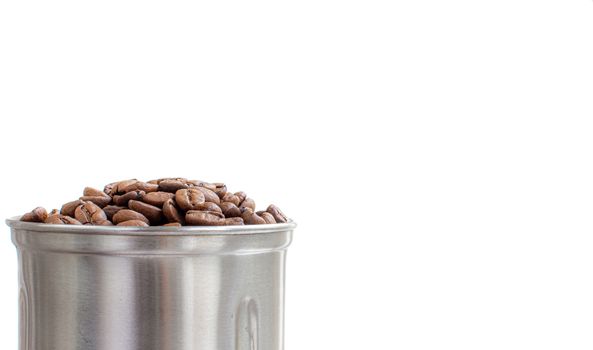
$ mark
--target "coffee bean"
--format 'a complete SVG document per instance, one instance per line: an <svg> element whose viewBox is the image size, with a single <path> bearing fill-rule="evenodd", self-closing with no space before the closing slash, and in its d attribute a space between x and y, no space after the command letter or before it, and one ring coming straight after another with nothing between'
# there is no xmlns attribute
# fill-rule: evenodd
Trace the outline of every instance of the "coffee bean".
<svg viewBox="0 0 593 350"><path fill-rule="evenodd" d="M229 218L232 217L240 217L241 215L241 211L234 203L230 202L224 202L222 203L221 203L220 207L225 217Z"/></svg>
<svg viewBox="0 0 593 350"><path fill-rule="evenodd" d="M123 222L128 221L142 221L146 223L148 225L150 222L145 216L135 211L128 209L122 209L115 214L112 219L113 223L117 225Z"/></svg>
<svg viewBox="0 0 593 350"><path fill-rule="evenodd" d="M223 183L214 183L215 189L213 190L218 196L221 200L223 197L225 193L226 195L227 189L227 188L225 184Z"/></svg>
<svg viewBox="0 0 593 350"><path fill-rule="evenodd" d="M84 224L88 223L93 224L107 219L106 215L102 209L98 206L92 202L84 202L83 204L78 206L75 210L75 219Z"/></svg>
<svg viewBox="0 0 593 350"><path fill-rule="evenodd" d="M51 214L51 212L43 222L47 224L64 224L64 223L61 219L62 215L58 213Z"/></svg>
<svg viewBox="0 0 593 350"><path fill-rule="evenodd" d="M126 220L128 221L124 221L117 224L117 226L136 226L145 227L149 226L147 223L141 220Z"/></svg>
<svg viewBox="0 0 593 350"><path fill-rule="evenodd" d="M103 191L86 186L80 199L65 203L60 210L53 210L49 213L40 207L20 217L22 221L62 224L105 225L137 225L139 221L145 225L162 225L178 227L185 224L194 225L216 225L270 224L287 222L288 218L275 205L270 205L266 211L256 211L256 203L243 192L229 192L225 183L214 183L177 177L154 179L147 182L131 179L111 183L105 186Z"/></svg>
<svg viewBox="0 0 593 350"><path fill-rule="evenodd" d="M119 206L126 206L130 200L139 200L143 198L143 197L146 193L143 191L131 191L121 195L115 195L113 198L114 203Z"/></svg>
<svg viewBox="0 0 593 350"><path fill-rule="evenodd" d="M115 182L113 183L107 184L104 188L104 190L103 190L107 195L112 196L115 194L114 191L117 185L117 183Z"/></svg>
<svg viewBox="0 0 593 350"><path fill-rule="evenodd" d="M113 223L111 221L107 220L101 220L95 223L94 224L94 225L107 226L113 226Z"/></svg>
<svg viewBox="0 0 593 350"><path fill-rule="evenodd" d="M242 214L241 216L245 224L249 225L260 224L265 224L266 222L263 218L259 216L250 208L245 208L245 207L240 210L242 210Z"/></svg>
<svg viewBox="0 0 593 350"><path fill-rule="evenodd" d="M141 198L142 201L149 204L159 207L162 207L165 201L169 199L174 198L174 194L169 192L165 192L157 191L159 192L154 192L148 193Z"/></svg>
<svg viewBox="0 0 593 350"><path fill-rule="evenodd" d="M242 199L234 194L229 192L228 192L224 194L222 199L220 200L223 202L229 202L235 204L237 207L242 201Z"/></svg>
<svg viewBox="0 0 593 350"><path fill-rule="evenodd" d="M220 226L224 224L224 220L223 215L217 212L203 211L191 210L186 213L185 219L186 224L190 225L209 226Z"/></svg>
<svg viewBox="0 0 593 350"><path fill-rule="evenodd" d="M272 215L266 211L259 211L255 213L262 218L266 223L267 224L275 224L276 222L276 221Z"/></svg>
<svg viewBox="0 0 593 350"><path fill-rule="evenodd" d="M174 223L168 223L161 226L174 227L182 227L182 225L181 224L177 222L172 222Z"/></svg>
<svg viewBox="0 0 593 350"><path fill-rule="evenodd" d="M82 223L81 223L77 220L76 219L69 216L62 216L61 219L64 224L75 225L82 225Z"/></svg>
<svg viewBox="0 0 593 350"><path fill-rule="evenodd" d="M89 187L85 187L83 191L83 196L97 196L108 197L108 195L103 191L93 188Z"/></svg>
<svg viewBox="0 0 593 350"><path fill-rule="evenodd" d="M43 222L47 219L48 215L48 214L45 208L41 207L37 207L30 212L23 215L20 219L20 221L31 222Z"/></svg>
<svg viewBox="0 0 593 350"><path fill-rule="evenodd" d="M178 209L176 203L173 199L168 199L170 200L165 201L163 205L163 213L167 220L167 221L171 222L182 223L184 222L184 218Z"/></svg>
<svg viewBox="0 0 593 350"><path fill-rule="evenodd" d="M240 202L241 204L247 197L246 193L242 191L238 192L235 192L234 194L239 200L239 204L236 205L240 206Z"/></svg>
<svg viewBox="0 0 593 350"><path fill-rule="evenodd" d="M182 189L187 189L188 185L185 183L181 181L177 180L162 180L158 185L158 191L161 191L175 193L179 190Z"/></svg>
<svg viewBox="0 0 593 350"><path fill-rule="evenodd" d="M205 202L197 205L196 206L195 210L204 211L210 211L217 212L221 214L222 214L222 210L217 204L210 202Z"/></svg>
<svg viewBox="0 0 593 350"><path fill-rule="evenodd" d="M233 217L231 218L225 218L223 221L223 225L227 226L236 225L244 225L244 220L240 217Z"/></svg>
<svg viewBox="0 0 593 350"><path fill-rule="evenodd" d="M157 207L140 201L134 200L130 200L128 203L128 207L133 210L140 213L150 220L150 224L157 224L161 222L163 217L162 210Z"/></svg>
<svg viewBox="0 0 593 350"><path fill-rule="evenodd" d="M179 181L183 183L187 183L188 179L180 177L167 177L165 178L161 178L148 181L148 183L159 184L163 181L168 180L172 180Z"/></svg>
<svg viewBox="0 0 593 350"><path fill-rule="evenodd" d="M266 211L272 215L277 223L286 223L288 220L285 214L276 206L272 204L270 205L269 205Z"/></svg>
<svg viewBox="0 0 593 350"><path fill-rule="evenodd" d="M126 207L113 205L109 205L103 208L108 220L112 220L113 216L119 211L123 209L126 209Z"/></svg>
<svg viewBox="0 0 593 350"><path fill-rule="evenodd" d="M47 219L44 222L48 224L64 224L79 225L83 225L79 221L69 216L63 215L57 213L55 214L49 215Z"/></svg>
<svg viewBox="0 0 593 350"><path fill-rule="evenodd" d="M60 213L67 216L74 217L74 212L76 208L84 203L82 200L76 200L64 204L61 208Z"/></svg>
<svg viewBox="0 0 593 350"><path fill-rule="evenodd" d="M115 194L122 194L126 192L125 189L129 186L138 182L138 180L136 179L128 179L130 180L125 180L118 182L116 187L115 190Z"/></svg>
<svg viewBox="0 0 593 350"><path fill-rule="evenodd" d="M130 180L125 180L117 182L111 183L105 186L104 191L106 194L112 196L118 194L123 194L123 188L124 188L138 181L137 179L128 179Z"/></svg>
<svg viewBox="0 0 593 350"><path fill-rule="evenodd" d="M128 193L126 192L135 191L143 191L146 193L152 192L156 192L157 191L159 186L157 184L153 184L147 183L141 181L137 181L135 182L130 184L124 188L122 188L122 191Z"/></svg>
<svg viewBox="0 0 593 350"><path fill-rule="evenodd" d="M213 191L216 189L216 185L207 182L201 181L197 181L190 184L194 187L201 187L206 188Z"/></svg>
<svg viewBox="0 0 593 350"><path fill-rule="evenodd" d="M185 183L190 187L207 186L209 186L210 185L206 182L199 180L189 180L185 179L184 183Z"/></svg>
<svg viewBox="0 0 593 350"><path fill-rule="evenodd" d="M102 208L111 203L111 197L107 196L83 196L79 198L79 199L83 201L88 201L92 202L98 206Z"/></svg>
<svg viewBox="0 0 593 350"><path fill-rule="evenodd" d="M198 204L205 202L205 196L201 191L196 188L191 188L187 189L182 189L178 190L175 194L175 200L179 207L184 210L192 210L196 209Z"/></svg>
<svg viewBox="0 0 593 350"><path fill-rule="evenodd" d="M217 194L213 191L205 187L201 187L200 186L196 187L193 187L197 190L201 192L204 196L206 202L212 202L218 204L220 204L220 199Z"/></svg>
<svg viewBox="0 0 593 350"><path fill-rule="evenodd" d="M255 201L252 199L247 197L240 203L239 208L250 208L253 210L255 210L256 206Z"/></svg>

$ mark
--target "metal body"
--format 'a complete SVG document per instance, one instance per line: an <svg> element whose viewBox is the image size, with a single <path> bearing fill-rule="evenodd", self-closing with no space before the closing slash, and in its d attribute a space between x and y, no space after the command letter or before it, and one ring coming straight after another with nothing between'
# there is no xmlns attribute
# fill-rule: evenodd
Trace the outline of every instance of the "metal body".
<svg viewBox="0 0 593 350"><path fill-rule="evenodd" d="M235 227L160 227L138 228L35 224L10 219L6 221L12 229L12 239L17 248L19 262L20 350L283 350L284 277L286 250L291 240L294 223Z"/></svg>

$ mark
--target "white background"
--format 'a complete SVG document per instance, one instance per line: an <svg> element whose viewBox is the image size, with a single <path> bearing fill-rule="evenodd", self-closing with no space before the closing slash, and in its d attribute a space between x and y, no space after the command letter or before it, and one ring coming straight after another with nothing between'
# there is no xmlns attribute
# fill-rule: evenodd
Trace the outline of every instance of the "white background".
<svg viewBox="0 0 593 350"><path fill-rule="evenodd" d="M588 0L410 1L381 0L217 1L143 1L5 0L0 3L0 151L2 156L0 217L14 216L41 204L50 209L79 196L84 185L99 186L118 179L181 176L228 183L233 190L244 190L261 205L274 202L299 223L288 257L286 328L286 350L319 349L593 349L593 112L593 2ZM15 251L6 226L0 240L0 341L3 350L17 348L17 271Z"/></svg>

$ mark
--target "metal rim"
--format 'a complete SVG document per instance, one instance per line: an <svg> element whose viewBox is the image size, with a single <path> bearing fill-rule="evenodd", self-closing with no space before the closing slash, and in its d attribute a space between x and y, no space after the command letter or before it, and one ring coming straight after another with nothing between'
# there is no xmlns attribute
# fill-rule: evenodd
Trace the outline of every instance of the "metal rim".
<svg viewBox="0 0 593 350"><path fill-rule="evenodd" d="M223 226L187 226L177 227L155 226L144 227L120 226L69 225L50 224L19 221L20 216L16 216L6 219L6 224L13 229L20 229L42 233L46 232L74 234L83 234L133 236L186 236L209 235L240 235L259 234L286 231L291 231L298 225L292 220L287 223L275 224Z"/></svg>

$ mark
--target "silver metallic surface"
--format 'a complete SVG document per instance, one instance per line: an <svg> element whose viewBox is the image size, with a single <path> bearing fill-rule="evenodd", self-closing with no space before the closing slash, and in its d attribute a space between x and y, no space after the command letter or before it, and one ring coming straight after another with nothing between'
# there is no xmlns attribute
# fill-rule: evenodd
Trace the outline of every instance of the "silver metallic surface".
<svg viewBox="0 0 593 350"><path fill-rule="evenodd" d="M121 227L54 225L19 222L14 218L6 221L12 229L12 239L17 248L19 262L20 350L283 350L284 277L286 250L291 241L294 223L229 227Z"/></svg>

